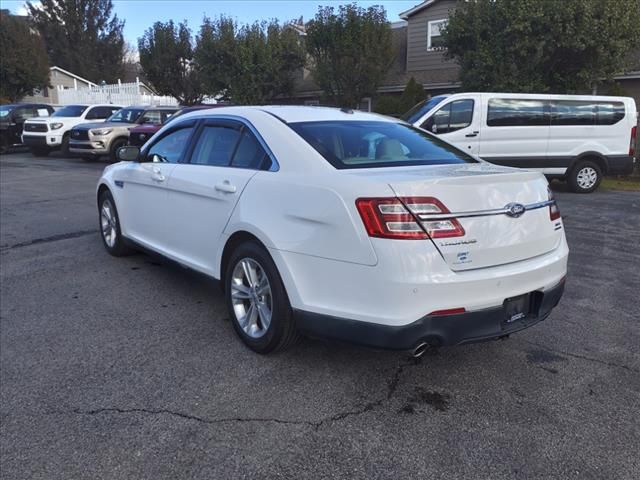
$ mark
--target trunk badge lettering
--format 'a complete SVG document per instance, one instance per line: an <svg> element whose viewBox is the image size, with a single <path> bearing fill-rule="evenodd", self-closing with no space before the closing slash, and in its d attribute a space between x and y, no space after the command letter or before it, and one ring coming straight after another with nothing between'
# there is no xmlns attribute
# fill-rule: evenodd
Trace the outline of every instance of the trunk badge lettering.
<svg viewBox="0 0 640 480"><path fill-rule="evenodd" d="M524 206L524 205L517 203L509 203L504 207L505 209L505 214L510 217L515 218L517 218L524 214L526 210Z"/></svg>

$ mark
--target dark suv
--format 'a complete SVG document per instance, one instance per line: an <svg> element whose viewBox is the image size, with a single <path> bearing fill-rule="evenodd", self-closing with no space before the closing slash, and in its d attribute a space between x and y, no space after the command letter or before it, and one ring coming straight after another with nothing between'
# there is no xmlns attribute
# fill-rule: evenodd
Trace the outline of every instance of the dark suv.
<svg viewBox="0 0 640 480"><path fill-rule="evenodd" d="M0 106L0 152L4 153L11 147L23 145L21 137L25 120L38 117L47 117L54 113L54 109L50 105L42 104L9 104Z"/></svg>

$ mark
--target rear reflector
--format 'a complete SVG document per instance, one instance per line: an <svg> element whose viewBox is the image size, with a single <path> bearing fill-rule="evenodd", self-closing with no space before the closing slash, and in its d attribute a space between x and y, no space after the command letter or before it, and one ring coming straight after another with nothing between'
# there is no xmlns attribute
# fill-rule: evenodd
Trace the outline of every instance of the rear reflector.
<svg viewBox="0 0 640 480"><path fill-rule="evenodd" d="M548 187L548 199L554 202L550 204L549 208L550 220L554 221L560 218L561 216L559 208L555 200L552 190Z"/></svg>
<svg viewBox="0 0 640 480"><path fill-rule="evenodd" d="M448 315L461 314L466 312L465 308L459 307L461 308L456 308L440 310L432 311L434 312L429 313L429 316L443 316Z"/></svg>
<svg viewBox="0 0 640 480"><path fill-rule="evenodd" d="M631 130L631 135L629 151L629 156L634 156L636 147L637 130L637 126L633 126Z"/></svg>
<svg viewBox="0 0 640 480"><path fill-rule="evenodd" d="M379 238L402 239L416 239L441 238L464 236L465 232L456 218L448 218L430 221L420 221L417 216L432 213L442 214L450 212L440 201L432 197L413 197L387 198L361 198L356 200L356 206L369 236Z"/></svg>

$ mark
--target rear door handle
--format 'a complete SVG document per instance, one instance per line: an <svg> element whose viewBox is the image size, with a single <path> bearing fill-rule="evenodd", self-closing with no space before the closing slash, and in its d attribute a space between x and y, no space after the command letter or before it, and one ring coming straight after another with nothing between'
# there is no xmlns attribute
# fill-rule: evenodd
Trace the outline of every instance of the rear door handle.
<svg viewBox="0 0 640 480"><path fill-rule="evenodd" d="M237 190L236 186L230 184L229 180L225 180L224 182L216 184L215 187L216 190L225 193L235 193Z"/></svg>
<svg viewBox="0 0 640 480"><path fill-rule="evenodd" d="M474 131L474 132L467 134L464 136L469 138L472 137L476 137L479 133L479 131Z"/></svg>
<svg viewBox="0 0 640 480"><path fill-rule="evenodd" d="M152 172L151 176L152 180L153 180L157 182L164 182L166 178L165 177L162 173L160 169L153 169Z"/></svg>

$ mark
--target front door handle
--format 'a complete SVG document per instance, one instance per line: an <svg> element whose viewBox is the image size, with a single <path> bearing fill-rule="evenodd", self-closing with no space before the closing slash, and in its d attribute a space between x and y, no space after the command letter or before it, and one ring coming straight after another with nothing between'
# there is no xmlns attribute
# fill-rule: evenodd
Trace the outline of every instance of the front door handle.
<svg viewBox="0 0 640 480"><path fill-rule="evenodd" d="M475 131L471 133L465 135L465 137L471 138L472 137L476 137L479 133L479 131Z"/></svg>
<svg viewBox="0 0 640 480"><path fill-rule="evenodd" d="M229 180L225 180L224 182L216 184L215 187L216 190L225 193L235 193L237 190L236 186L230 184Z"/></svg>
<svg viewBox="0 0 640 480"><path fill-rule="evenodd" d="M159 169L153 169L152 172L151 177L153 181L160 182L164 182L166 178L162 173L163 172Z"/></svg>

